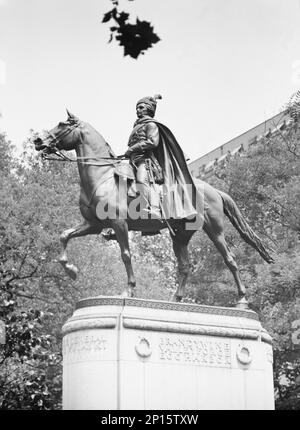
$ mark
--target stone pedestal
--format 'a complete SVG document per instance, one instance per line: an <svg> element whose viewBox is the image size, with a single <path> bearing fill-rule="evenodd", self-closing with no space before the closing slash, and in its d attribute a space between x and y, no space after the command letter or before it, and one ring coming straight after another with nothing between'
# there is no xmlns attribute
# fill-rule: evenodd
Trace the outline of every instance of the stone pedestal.
<svg viewBox="0 0 300 430"><path fill-rule="evenodd" d="M271 338L261 325L255 312L249 310L136 299L125 299L114 297L98 297L80 300L73 315L63 327L63 409L72 409L122 410L131 409L150 410L207 409L274 409Z"/></svg>

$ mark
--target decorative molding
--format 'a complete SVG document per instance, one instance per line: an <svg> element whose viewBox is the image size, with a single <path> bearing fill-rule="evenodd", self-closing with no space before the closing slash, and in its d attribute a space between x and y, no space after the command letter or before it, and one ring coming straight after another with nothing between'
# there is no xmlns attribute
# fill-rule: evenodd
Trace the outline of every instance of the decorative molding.
<svg viewBox="0 0 300 430"><path fill-rule="evenodd" d="M62 328L62 332L63 336L73 332L77 332L82 330L99 329L108 329L115 328L117 323L117 318L102 317L100 318L90 318L86 317L88 318L72 319L68 320Z"/></svg>
<svg viewBox="0 0 300 430"><path fill-rule="evenodd" d="M124 317L123 320L123 326L128 329L145 330L164 332L168 332L180 334L194 334L208 336L214 336L230 338L234 338L263 341L261 342L272 343L265 335L263 338L260 328L254 329L229 328L223 327L183 323L176 323L160 321L131 318Z"/></svg>
<svg viewBox="0 0 300 430"><path fill-rule="evenodd" d="M112 306L124 306L124 298L118 297L105 297L101 296L99 297L94 297L83 299L77 302L75 309L79 309L87 307L99 306L103 306L107 305Z"/></svg>
<svg viewBox="0 0 300 430"><path fill-rule="evenodd" d="M190 312L199 313L246 318L258 321L258 316L254 311L248 310L244 310L235 308L203 305L179 303L174 302L160 301L130 298L110 297L97 297L93 298L89 298L81 300L76 304L76 309L95 306L117 306L124 307L126 306L141 307L153 309L158 309L171 311Z"/></svg>
<svg viewBox="0 0 300 430"><path fill-rule="evenodd" d="M262 329L261 334L261 341L271 344L272 344L272 340L273 340L272 338L265 329Z"/></svg>
<svg viewBox="0 0 300 430"><path fill-rule="evenodd" d="M254 311L237 309L236 308L213 306L180 303L163 301L155 301L151 300L139 299L125 298L125 306L145 307L147 308L168 310L175 311L192 312L199 313L203 313L228 316L250 318L258 321L258 315Z"/></svg>

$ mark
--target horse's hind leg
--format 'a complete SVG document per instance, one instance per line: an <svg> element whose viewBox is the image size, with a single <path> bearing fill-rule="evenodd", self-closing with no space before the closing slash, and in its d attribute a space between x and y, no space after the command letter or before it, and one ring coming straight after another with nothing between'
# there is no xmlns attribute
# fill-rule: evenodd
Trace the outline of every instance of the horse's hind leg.
<svg viewBox="0 0 300 430"><path fill-rule="evenodd" d="M233 275L238 289L238 294L240 299L244 299L246 292L245 288L241 281L239 272L237 264L234 256L226 242L223 231L219 229L215 229L211 228L208 224L204 224L203 228L206 233L213 242L216 247L222 256L225 263Z"/></svg>
<svg viewBox="0 0 300 430"><path fill-rule="evenodd" d="M179 302L181 301L183 297L185 292L185 288L190 270L190 266L188 250L188 244L194 232L194 231L188 230L184 231L176 232L176 234L171 236L173 243L173 248L178 264L178 280L177 278L178 285L177 289L173 297L173 300Z"/></svg>
<svg viewBox="0 0 300 430"><path fill-rule="evenodd" d="M67 249L67 245L70 239L87 235L92 234L99 234L102 230L103 227L99 224L91 224L86 221L75 228L68 229L63 232L60 237L60 241L62 245L62 253L60 257L59 256L59 261L62 265L69 276L74 280L76 279L78 271L77 267L75 265L68 263Z"/></svg>

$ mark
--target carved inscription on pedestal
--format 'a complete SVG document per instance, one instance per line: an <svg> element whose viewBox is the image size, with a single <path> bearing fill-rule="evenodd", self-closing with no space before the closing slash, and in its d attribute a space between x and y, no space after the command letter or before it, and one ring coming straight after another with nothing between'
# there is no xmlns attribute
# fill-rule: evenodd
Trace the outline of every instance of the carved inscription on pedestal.
<svg viewBox="0 0 300 430"><path fill-rule="evenodd" d="M226 340L206 338L181 337L177 336L175 337L160 337L159 344L159 358L164 361L182 363L187 363L204 366L223 367L231 367L231 355L230 340Z"/></svg>
<svg viewBox="0 0 300 430"><path fill-rule="evenodd" d="M63 340L63 351L64 361L68 363L73 363L83 361L90 361L100 359L103 357L103 353L107 350L107 339L103 335L91 334L70 334L65 336Z"/></svg>

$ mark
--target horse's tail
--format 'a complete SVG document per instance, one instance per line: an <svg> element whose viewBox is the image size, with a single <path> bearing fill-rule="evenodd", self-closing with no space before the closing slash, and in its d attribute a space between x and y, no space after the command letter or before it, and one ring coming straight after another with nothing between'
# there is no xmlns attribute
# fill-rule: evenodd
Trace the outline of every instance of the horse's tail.
<svg viewBox="0 0 300 430"><path fill-rule="evenodd" d="M262 243L260 239L251 228L245 220L233 199L227 194L218 190L222 198L223 202L223 209L225 214L233 225L238 231L241 237L249 244L258 251L262 258L268 263L274 263L274 259L270 255Z"/></svg>

